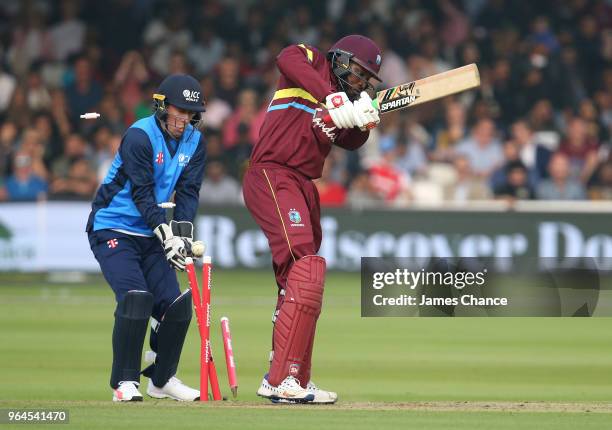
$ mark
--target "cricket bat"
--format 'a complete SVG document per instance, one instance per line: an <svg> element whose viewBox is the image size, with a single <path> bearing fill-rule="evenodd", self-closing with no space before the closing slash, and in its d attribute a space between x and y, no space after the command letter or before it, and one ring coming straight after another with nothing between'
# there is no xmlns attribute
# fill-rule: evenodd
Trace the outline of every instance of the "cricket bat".
<svg viewBox="0 0 612 430"><path fill-rule="evenodd" d="M477 65L472 63L468 65L457 68L431 76L408 83L403 84L377 92L376 98L372 102L373 106L379 110L379 114L383 114L402 109L415 106L480 86L480 77ZM324 120L328 124L331 120L331 118L328 114Z"/></svg>
<svg viewBox="0 0 612 430"><path fill-rule="evenodd" d="M375 100L373 100L373 105L379 109L380 114L382 114L418 105L460 92L480 86L480 78L478 69L475 63L464 66L408 83L389 88L378 92Z"/></svg>

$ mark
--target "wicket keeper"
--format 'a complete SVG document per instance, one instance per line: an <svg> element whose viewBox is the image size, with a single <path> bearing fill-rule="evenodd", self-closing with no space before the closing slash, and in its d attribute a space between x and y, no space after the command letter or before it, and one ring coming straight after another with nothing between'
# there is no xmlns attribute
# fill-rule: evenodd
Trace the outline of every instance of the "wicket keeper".
<svg viewBox="0 0 612 430"><path fill-rule="evenodd" d="M277 58L277 65L281 75L252 154L250 166L244 178L243 195L248 209L267 237L271 251L278 292L276 311L273 318L273 341L269 370L256 393L275 402L312 403L336 403L337 393L317 388L311 379L311 360L317 320L321 312L326 268L325 260L317 255L322 239L319 196L312 180L320 177L325 159L333 145L354 151L366 142L370 130L380 122L378 111L372 105L373 88L371 78L380 81L378 74L381 63L381 51L372 40L360 35L350 35L341 39L325 54L310 46L302 44L286 47Z"/></svg>
<svg viewBox="0 0 612 430"><path fill-rule="evenodd" d="M87 231L91 248L106 279L113 291L117 302L112 340L113 358L110 382L113 392L113 401L142 401L143 397L139 390L142 348L149 320L152 316L150 346L156 354L155 362L141 373L149 379L147 394L152 397L189 401L199 400L200 392L183 384L176 376L180 355L192 314L191 290L181 294L175 270L183 271L193 240L193 222L198 206L198 196L203 177L206 151L204 137L197 126L205 109L201 87L197 80L188 75L176 74L164 79L154 97L154 114L134 123L126 132L111 166L94 199L87 225ZM176 205L172 222L167 224L166 211L157 204L170 201L173 194Z"/></svg>

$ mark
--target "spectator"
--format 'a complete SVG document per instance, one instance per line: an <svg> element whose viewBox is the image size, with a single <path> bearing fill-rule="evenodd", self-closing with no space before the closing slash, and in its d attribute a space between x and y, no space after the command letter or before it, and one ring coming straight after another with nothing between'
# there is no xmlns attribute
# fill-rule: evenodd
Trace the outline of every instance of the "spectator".
<svg viewBox="0 0 612 430"><path fill-rule="evenodd" d="M320 203L322 207L339 207L344 205L346 200L347 194L346 189L339 183L333 180L330 175L332 162L329 158L325 161L321 178L317 179L315 183L320 199Z"/></svg>
<svg viewBox="0 0 612 430"><path fill-rule="evenodd" d="M550 178L541 181L537 188L537 198L543 200L581 200L586 197L585 190L581 183L570 176L570 161L567 155L560 153L555 153L552 157L549 166L549 172Z"/></svg>
<svg viewBox="0 0 612 430"><path fill-rule="evenodd" d="M190 45L187 51L187 57L194 66L196 74L203 76L209 73L222 58L225 52L225 44L223 40L215 34L212 23L203 23L198 31L198 39L195 44Z"/></svg>
<svg viewBox="0 0 612 430"><path fill-rule="evenodd" d="M562 142L559 151L567 156L570 162L571 176L585 183L593 172L597 164L598 142L587 135L586 125L583 119L579 117L574 117L568 122L566 137Z"/></svg>
<svg viewBox="0 0 612 430"><path fill-rule="evenodd" d="M14 122L6 121L0 125L0 178L8 176L11 156L17 145L18 130Z"/></svg>
<svg viewBox="0 0 612 430"><path fill-rule="evenodd" d="M237 144L238 138L238 129L241 124L249 131L249 140L252 146L258 138L261 125L267 109L260 110L257 94L253 89L246 89L240 92L238 99L238 103L234 112L227 120L223 129L223 144L225 148L230 148Z"/></svg>
<svg viewBox="0 0 612 430"><path fill-rule="evenodd" d="M589 190L589 195L592 200L612 200L612 159L602 164L595 174L595 179Z"/></svg>
<svg viewBox="0 0 612 430"><path fill-rule="evenodd" d="M165 75L169 74L170 70L171 57L174 52L184 52L191 44L192 35L186 24L186 11L183 7L174 8L172 4L168 4L160 16L151 20L144 30L143 39L146 45L152 49L149 66L159 75Z"/></svg>
<svg viewBox="0 0 612 430"><path fill-rule="evenodd" d="M528 121L535 134L535 139L543 144L552 151L557 151L560 139L560 135L557 127L554 121L554 111L551 102L547 99L543 99L536 102L532 109L529 112L529 116Z"/></svg>
<svg viewBox="0 0 612 430"><path fill-rule="evenodd" d="M294 19L289 32L289 42L295 44L304 43L309 45L316 46L318 41L319 33L316 27L311 22L311 14L309 8L306 4L299 5L295 12Z"/></svg>
<svg viewBox="0 0 612 430"><path fill-rule="evenodd" d="M486 182L483 178L473 175L468 158L463 156L457 156L453 162L457 175L457 180L446 192L448 199L455 202L463 202L490 199L492 194Z"/></svg>
<svg viewBox="0 0 612 430"><path fill-rule="evenodd" d="M9 200L14 201L33 201L45 198L48 187L44 179L33 172L32 165L32 159L26 152L17 152L14 157L13 166L14 164L14 171L13 175L9 176L6 182L6 192Z"/></svg>
<svg viewBox="0 0 612 430"><path fill-rule="evenodd" d="M67 86L65 91L70 120L75 124L79 121L79 116L84 113L95 111L94 109L101 100L103 96L103 91L101 86L94 79L90 61L87 57L78 57L74 64L74 82Z"/></svg>
<svg viewBox="0 0 612 430"><path fill-rule="evenodd" d="M489 181L491 189L495 190L500 187L507 182L507 169L508 165L521 161L519 155L519 149L515 142L511 140L504 142L503 147L504 161L502 166L493 171Z"/></svg>
<svg viewBox="0 0 612 430"><path fill-rule="evenodd" d="M44 155L43 159L46 166L49 166L52 160L60 156L63 149L61 143L59 136L53 122L51 115L46 112L39 112L34 116L32 124L34 129L38 134L42 145L44 149Z"/></svg>
<svg viewBox="0 0 612 430"><path fill-rule="evenodd" d="M97 167L108 159L114 157L114 153L109 152L109 140L113 135L112 131L108 125L103 122L99 123L101 124L97 124L93 131L91 139L93 144L94 154L94 163Z"/></svg>
<svg viewBox="0 0 612 430"><path fill-rule="evenodd" d="M433 147L430 157L432 161L441 162L452 162L455 155L456 144L466 137L467 131L465 108L457 102L450 102L445 107L445 124L435 132Z"/></svg>
<svg viewBox="0 0 612 430"><path fill-rule="evenodd" d="M33 3L26 4L20 11L21 15L19 24L14 29L11 44L7 56L14 72L18 75L24 76L33 62L43 59L47 59L51 58L52 44L46 24L47 17L42 9Z"/></svg>
<svg viewBox="0 0 612 430"><path fill-rule="evenodd" d="M396 152L396 167L401 171L411 177L424 175L427 167L427 157L422 143L415 139L410 139L398 141Z"/></svg>
<svg viewBox="0 0 612 430"><path fill-rule="evenodd" d="M496 188L494 191L496 198L500 198L512 201L513 200L530 200L535 198L535 193L531 184L529 182L528 171L521 161L515 161L505 165L506 175L506 181Z"/></svg>
<svg viewBox="0 0 612 430"><path fill-rule="evenodd" d="M86 30L85 24L78 18L80 3L76 0L62 0L60 4L61 13L62 17L61 21L51 27L49 34L53 58L58 61L64 61L71 55L76 54L82 51L84 43Z"/></svg>
<svg viewBox="0 0 612 430"><path fill-rule="evenodd" d="M148 105L150 105L150 98L152 94L143 93L142 86L150 80L150 75L141 54L136 51L127 51L124 55L115 74L113 82L121 103L125 110L133 114L126 123L131 123L135 121L136 107L143 99L147 99Z"/></svg>
<svg viewBox="0 0 612 430"><path fill-rule="evenodd" d="M240 89L240 80L239 71L240 65L237 59L229 56L221 60L217 66L215 74L215 94L221 99L233 106L235 106Z"/></svg>
<svg viewBox="0 0 612 430"><path fill-rule="evenodd" d="M228 150L223 150L226 154L228 161L227 165L229 165L228 171L232 177L242 179L243 175L248 167L250 157L253 147L251 128L245 124L239 124L237 132L238 132L237 141L235 145Z"/></svg>
<svg viewBox="0 0 612 430"><path fill-rule="evenodd" d="M84 158L77 158L72 161L66 175L55 178L50 186L50 194L52 198L64 200L90 200L92 197L98 185L97 176L89 162Z"/></svg>
<svg viewBox="0 0 612 430"><path fill-rule="evenodd" d="M380 198L378 193L373 187L370 181L368 173L364 171L362 171L355 176L350 185L346 200L350 207L354 209L376 208L384 205L384 201Z"/></svg>
<svg viewBox="0 0 612 430"><path fill-rule="evenodd" d="M520 159L523 164L529 171L534 173L536 181L547 176L547 169L551 155L551 151L535 139L535 136L529 124L524 120L517 120L512 126L511 131L513 142L517 145Z"/></svg>
<svg viewBox="0 0 612 430"><path fill-rule="evenodd" d="M214 205L219 205L228 204L232 205L240 203L241 199L241 189L239 183L233 178L227 175L224 167L221 163L213 161L208 163L206 170L206 174L200 192L200 203Z"/></svg>
<svg viewBox="0 0 612 430"><path fill-rule="evenodd" d="M396 166L397 159L395 142L391 140L381 141L380 149L381 153L381 159L369 168L370 182L371 187L377 194L380 198L390 205L397 206L407 206L411 199L411 195L410 188L411 180L407 173L400 171Z"/></svg>
<svg viewBox="0 0 612 430"><path fill-rule="evenodd" d="M61 89L57 89L51 92L51 101L53 108L51 112L54 121L62 138L67 137L71 133L72 127L69 120L68 113L68 107L65 94Z"/></svg>
<svg viewBox="0 0 612 430"><path fill-rule="evenodd" d="M78 134L72 134L64 141L64 150L63 155L55 160L52 165L51 172L54 179L61 179L69 176L72 165L77 161L81 159L88 159L90 155L90 152L84 139ZM53 189L53 182L51 185Z"/></svg>
<svg viewBox="0 0 612 430"><path fill-rule="evenodd" d="M115 134L111 134L99 144L103 146L98 150L97 159L97 170L98 182L101 183L104 179L116 154L119 149L122 139L121 135Z"/></svg>
<svg viewBox="0 0 612 430"><path fill-rule="evenodd" d="M3 115L8 108L13 96L13 92L14 92L17 85L17 79L12 75L6 72L0 62L0 115Z"/></svg>
<svg viewBox="0 0 612 430"><path fill-rule="evenodd" d="M7 111L7 119L15 123L20 130L21 130L29 126L30 118L32 113L27 103L26 91L23 86L18 86L13 93L13 97Z"/></svg>
<svg viewBox="0 0 612 430"><path fill-rule="evenodd" d="M45 149L39 132L32 128L28 128L23 131L19 145L19 150L29 156L32 170L34 174L44 179L47 179L48 174L44 159Z"/></svg>
<svg viewBox="0 0 612 430"><path fill-rule="evenodd" d="M204 126L208 129L213 129L217 131L221 130L225 121L232 113L232 107L229 102L217 97L215 86L216 85L212 77L205 77L201 82L206 102L206 112L203 118Z"/></svg>
<svg viewBox="0 0 612 430"><path fill-rule="evenodd" d="M503 152L499 141L496 136L496 130L493 121L489 119L482 119L473 127L470 137L461 141L457 146L456 153L467 158L473 174L484 178L488 178L494 170L502 164L503 160Z"/></svg>

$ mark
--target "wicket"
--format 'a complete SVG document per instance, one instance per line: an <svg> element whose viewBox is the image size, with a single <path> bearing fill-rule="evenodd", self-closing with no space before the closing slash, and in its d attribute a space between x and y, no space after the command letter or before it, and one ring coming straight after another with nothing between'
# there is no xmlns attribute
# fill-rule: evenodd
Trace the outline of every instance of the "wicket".
<svg viewBox="0 0 612 430"><path fill-rule="evenodd" d="M216 370L212 356L210 341L210 297L212 266L211 258L208 256L203 257L203 276L202 295L200 296L197 277L192 257L186 257L186 269L189 282L189 286L192 292L194 308L197 320L201 343L200 352L200 401L204 402L208 402L208 382L210 378L213 400L222 400Z"/></svg>
<svg viewBox="0 0 612 430"><path fill-rule="evenodd" d="M237 394L238 385L236 373L236 366L234 358L232 345L231 334L229 324L229 319L225 317L220 318L224 347L228 377L229 384L234 398L236 398Z"/></svg>

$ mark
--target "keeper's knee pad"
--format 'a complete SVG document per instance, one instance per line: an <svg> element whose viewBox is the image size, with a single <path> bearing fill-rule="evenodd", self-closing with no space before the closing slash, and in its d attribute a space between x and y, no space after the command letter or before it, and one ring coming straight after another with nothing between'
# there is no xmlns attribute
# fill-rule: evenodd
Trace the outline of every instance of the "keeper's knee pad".
<svg viewBox="0 0 612 430"><path fill-rule="evenodd" d="M147 291L131 290L117 304L115 312L115 321L112 338L113 350L113 361L110 384L115 389L120 381L139 381L141 355L148 322L153 306L153 295Z"/></svg>
<svg viewBox="0 0 612 430"><path fill-rule="evenodd" d="M162 387L170 378L176 374L181 353L185 338L192 316L192 295L191 290L185 290L168 308L161 321L152 328L150 342L152 348L156 353L155 363L143 371L144 375L151 378L155 386Z"/></svg>

